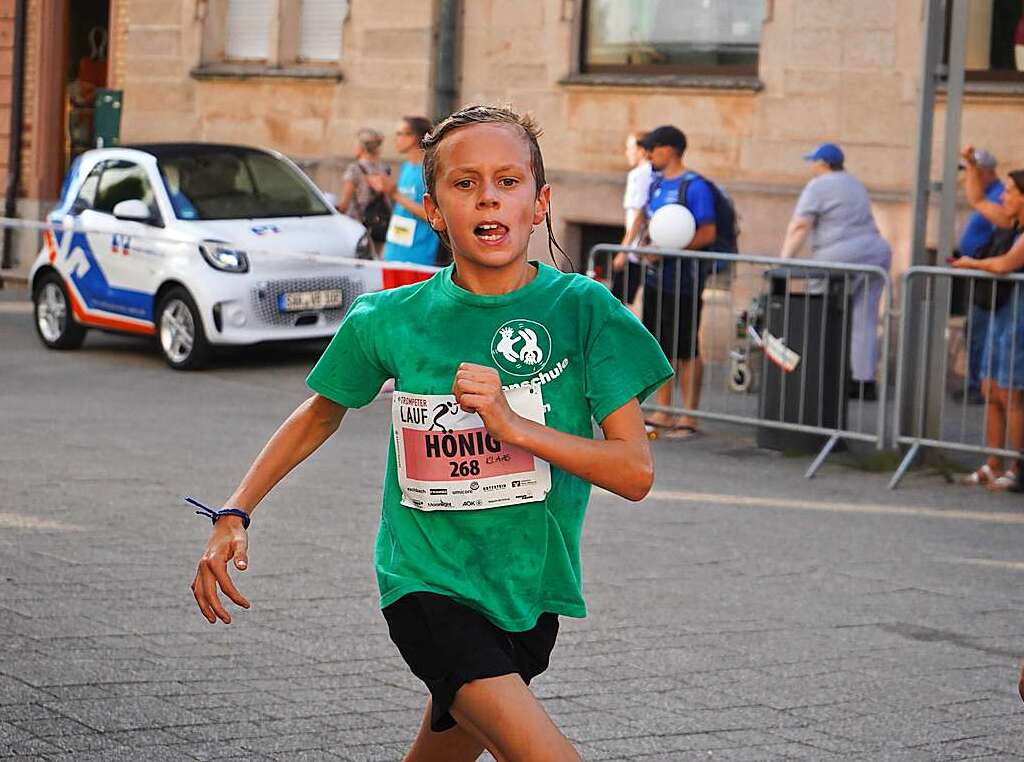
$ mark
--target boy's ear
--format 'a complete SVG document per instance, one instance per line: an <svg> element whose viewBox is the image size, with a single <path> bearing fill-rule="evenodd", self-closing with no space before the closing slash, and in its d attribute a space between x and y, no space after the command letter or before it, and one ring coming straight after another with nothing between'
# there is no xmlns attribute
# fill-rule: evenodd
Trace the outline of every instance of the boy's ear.
<svg viewBox="0 0 1024 762"><path fill-rule="evenodd" d="M424 210L427 216L427 221L435 231L442 232L446 229L445 221L437 205L434 201L429 193L425 193L423 197L423 202Z"/></svg>
<svg viewBox="0 0 1024 762"><path fill-rule="evenodd" d="M542 223L549 210L551 194L551 185L545 184L540 190L537 195L535 203L535 211L532 224L536 225Z"/></svg>

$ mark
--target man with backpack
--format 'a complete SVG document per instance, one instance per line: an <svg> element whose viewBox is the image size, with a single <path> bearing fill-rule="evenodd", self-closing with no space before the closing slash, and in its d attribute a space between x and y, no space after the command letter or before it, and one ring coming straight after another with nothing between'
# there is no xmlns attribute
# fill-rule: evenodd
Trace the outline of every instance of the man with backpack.
<svg viewBox="0 0 1024 762"><path fill-rule="evenodd" d="M687 249L729 252L737 251L736 214L728 197L710 181L685 167L683 159L687 144L685 134L675 126L665 125L656 128L637 143L647 151L654 174L643 213L637 216L623 238L623 247L640 238L641 242L648 246L645 234L647 223L656 210L668 204L682 204L693 214L697 229ZM647 261L643 298L643 323L658 339L663 351L676 368L684 408L695 411L699 406L703 368L700 353L699 329L703 305L702 294L711 263L707 261L669 257L651 257ZM687 439L697 434L697 420L691 414L676 418L665 412L656 412L647 423L665 431L668 438ZM672 382L668 382L656 394L656 404L668 407L672 400Z"/></svg>

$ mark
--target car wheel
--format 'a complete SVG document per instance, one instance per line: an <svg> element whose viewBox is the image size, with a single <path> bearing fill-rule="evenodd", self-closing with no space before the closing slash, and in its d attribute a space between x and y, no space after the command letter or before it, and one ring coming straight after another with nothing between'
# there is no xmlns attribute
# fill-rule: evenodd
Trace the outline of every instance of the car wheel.
<svg viewBox="0 0 1024 762"><path fill-rule="evenodd" d="M206 338L199 313L192 298L184 288L176 287L167 292L162 298L157 309L156 331L161 350L168 365L177 370L194 370L205 366L211 355L211 348Z"/></svg>
<svg viewBox="0 0 1024 762"><path fill-rule="evenodd" d="M43 275L33 295L35 322L37 332L44 345L51 349L75 349L81 346L86 334L86 328L76 321L71 310L70 301L62 279L57 273L50 272Z"/></svg>

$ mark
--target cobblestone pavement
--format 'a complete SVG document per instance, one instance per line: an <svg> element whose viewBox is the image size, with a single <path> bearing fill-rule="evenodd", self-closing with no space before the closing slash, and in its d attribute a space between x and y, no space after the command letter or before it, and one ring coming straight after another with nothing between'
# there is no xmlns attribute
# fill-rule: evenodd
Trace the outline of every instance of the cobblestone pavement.
<svg viewBox="0 0 1024 762"><path fill-rule="evenodd" d="M27 313L8 297L0 320L0 756L61 760L398 760L415 732L426 694L396 655L377 609L371 555L387 427L386 400L348 417L339 436L286 480L261 508L253 522L251 568L238 582L255 604L229 627L208 625L197 613L187 586L209 527L180 502L184 493L222 501L272 430L305 395L302 380L317 351L303 347L235 353L210 372L176 375L138 340L92 334L78 353L47 353L37 345ZM590 618L565 621L549 672L534 683L549 710L587 760L940 759L1024 759L1024 706L1014 694L1024 620L1024 508L1020 496L995 496L948 485L931 473L912 474L895 494L885 491L886 473L863 473L832 462L810 483L800 477L808 461L755 450L743 433L730 429L687 442L657 443L658 481L655 494L638 506L595 493L585 530L584 559Z"/></svg>

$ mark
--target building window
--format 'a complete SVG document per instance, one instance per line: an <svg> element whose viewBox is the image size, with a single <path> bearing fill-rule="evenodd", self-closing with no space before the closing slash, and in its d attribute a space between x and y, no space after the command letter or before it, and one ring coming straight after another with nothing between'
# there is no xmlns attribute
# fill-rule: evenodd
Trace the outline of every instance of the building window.
<svg viewBox="0 0 1024 762"><path fill-rule="evenodd" d="M1024 17L1022 0L967 0L968 4L965 56L965 79L975 81L1011 81L1024 82ZM947 4L946 15L946 53L948 58L948 50L952 12L951 5Z"/></svg>
<svg viewBox="0 0 1024 762"><path fill-rule="evenodd" d="M201 74L214 73L219 69L265 70L267 74L273 74L273 69L284 69L296 74L303 64L318 64L321 71L325 65L337 64L341 59L343 26L349 11L349 0L206 0L204 24Z"/></svg>
<svg viewBox="0 0 1024 762"><path fill-rule="evenodd" d="M342 26L348 12L348 0L303 0L300 21L298 58L305 61L337 61L341 57L342 47Z"/></svg>
<svg viewBox="0 0 1024 762"><path fill-rule="evenodd" d="M756 75L762 23L765 15L765 0L584 0L581 63L582 73L619 72L661 74L689 74Z"/></svg>
<svg viewBox="0 0 1024 762"><path fill-rule="evenodd" d="M276 8L274 0L228 0L226 10L224 51L226 59L238 61L257 60L267 61L270 57L270 32Z"/></svg>

